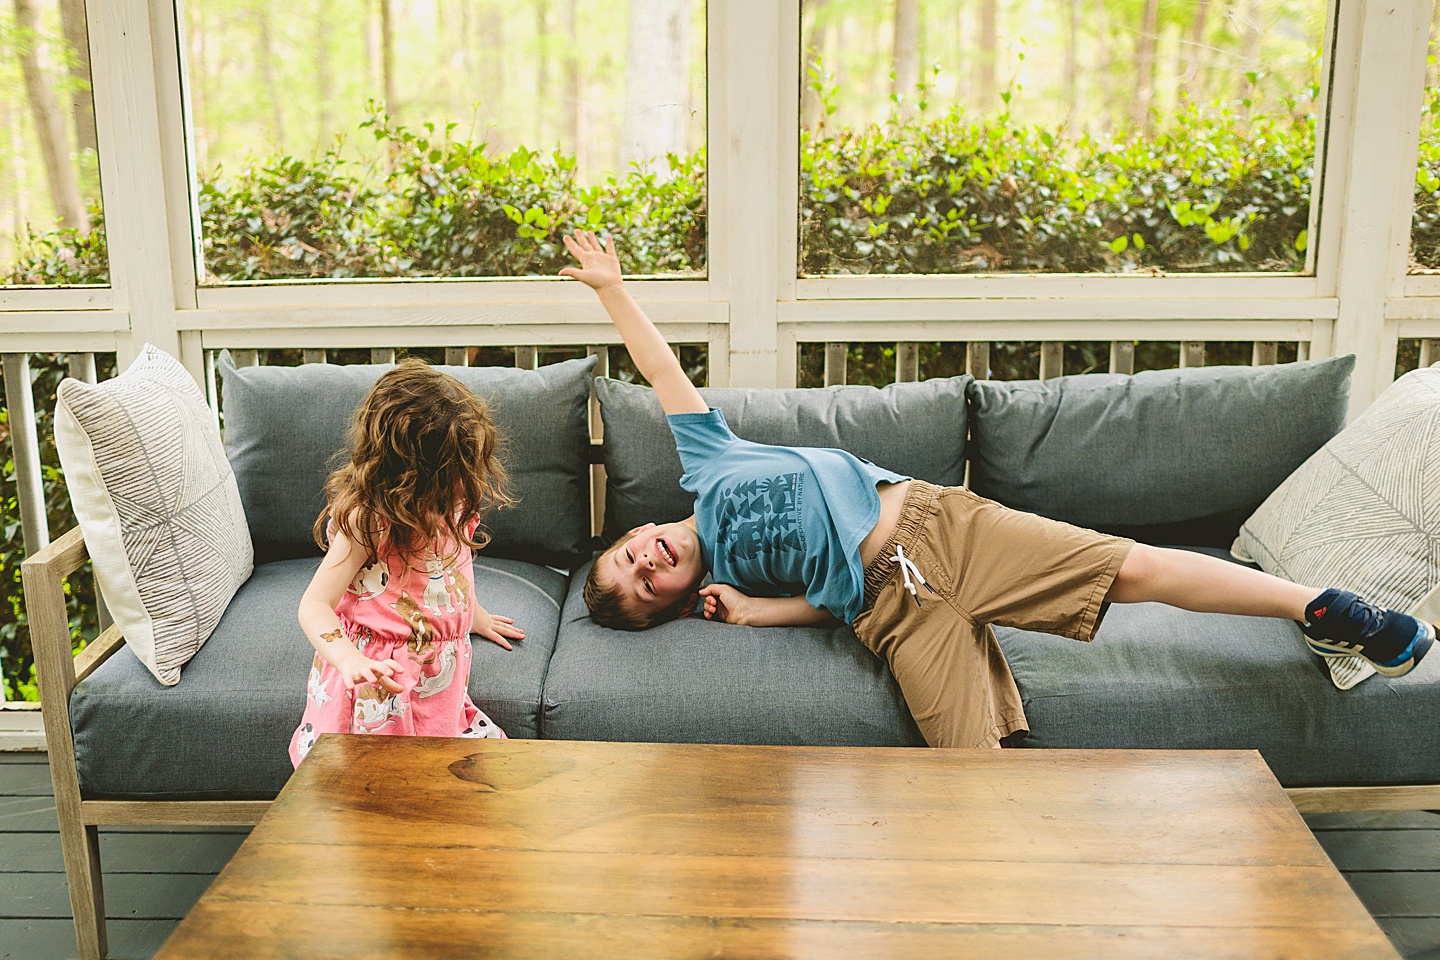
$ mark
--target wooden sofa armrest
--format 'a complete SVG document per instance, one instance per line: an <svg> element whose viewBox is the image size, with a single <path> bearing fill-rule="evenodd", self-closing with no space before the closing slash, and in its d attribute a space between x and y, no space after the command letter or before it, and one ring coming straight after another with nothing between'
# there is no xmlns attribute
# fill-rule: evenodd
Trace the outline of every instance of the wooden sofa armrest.
<svg viewBox="0 0 1440 960"><path fill-rule="evenodd" d="M80 529L76 527L22 563L22 577L27 615L35 661L42 711L48 717L53 711L64 714L66 740L68 736L68 701L75 684L90 674L125 642L123 635L113 624L78 654L73 654L64 590L64 580L90 558ZM51 724L46 722L47 744L53 757L56 745L50 741Z"/></svg>

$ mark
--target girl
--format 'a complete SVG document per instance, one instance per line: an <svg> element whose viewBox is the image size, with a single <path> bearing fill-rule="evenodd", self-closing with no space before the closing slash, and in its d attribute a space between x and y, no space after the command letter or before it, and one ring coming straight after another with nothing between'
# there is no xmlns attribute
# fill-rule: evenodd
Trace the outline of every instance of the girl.
<svg viewBox="0 0 1440 960"><path fill-rule="evenodd" d="M350 461L327 478L325 507L314 525L315 541L328 550L299 604L299 623L317 653L310 674L305 712L289 746L292 763L298 765L322 732L502 738L506 736L471 700L467 691L471 654L470 631L507 649L524 635L511 618L490 615L474 598L472 552L489 541L478 525L489 510L510 504L504 470L497 457L498 434L482 402L453 377L408 359L381 376L357 412L349 437Z"/></svg>

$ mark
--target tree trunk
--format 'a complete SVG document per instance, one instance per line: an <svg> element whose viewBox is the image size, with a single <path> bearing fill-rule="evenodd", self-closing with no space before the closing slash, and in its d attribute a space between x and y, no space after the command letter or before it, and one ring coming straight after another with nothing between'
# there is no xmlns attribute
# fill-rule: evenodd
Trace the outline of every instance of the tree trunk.
<svg viewBox="0 0 1440 960"><path fill-rule="evenodd" d="M980 18L980 50L977 66L978 103L981 111L987 111L994 108L997 91L996 79L997 73L997 0L980 0L979 6Z"/></svg>
<svg viewBox="0 0 1440 960"><path fill-rule="evenodd" d="M1142 16L1142 21L1137 39L1136 61L1137 65L1137 87L1132 118L1138 128L1149 131L1154 123L1151 108L1154 98L1154 82L1155 65L1158 43L1158 22L1159 0L1146 0Z"/></svg>
<svg viewBox="0 0 1440 960"><path fill-rule="evenodd" d="M1205 58L1205 50L1204 46L1210 0L1197 0L1187 39L1186 66L1180 82L1181 89L1193 100L1200 101L1203 97L1204 78L1202 74Z"/></svg>
<svg viewBox="0 0 1440 960"><path fill-rule="evenodd" d="M578 171L583 178L588 170L588 151L586 139L584 104L584 91L579 62L579 40L577 0L562 0L561 17L565 26L566 46L564 53L564 101L562 138L574 153Z"/></svg>
<svg viewBox="0 0 1440 960"><path fill-rule="evenodd" d="M684 152L686 145L686 123L688 116L690 1L686 0L630 0L621 153L622 162L646 163L669 152ZM656 164L654 168L662 178L669 174L665 164Z"/></svg>
<svg viewBox="0 0 1440 960"><path fill-rule="evenodd" d="M805 50L805 71L802 77L801 112L801 125L806 129L815 129L824 119L824 105L812 74L824 61L825 50L832 30L832 22L828 8L831 0L806 0L802 9L803 16L813 22L808 44Z"/></svg>
<svg viewBox="0 0 1440 960"><path fill-rule="evenodd" d="M1080 97L1078 81L1078 55L1080 24L1080 5L1083 0L1068 0L1068 13L1067 32L1064 65L1064 85L1067 108L1066 128L1076 123L1080 110Z"/></svg>
<svg viewBox="0 0 1440 960"><path fill-rule="evenodd" d="M327 38L333 27L333 0L317 0L314 30L317 110L316 131L317 146L330 141L332 122L330 105L334 97L334 80L331 58L331 48Z"/></svg>
<svg viewBox="0 0 1440 960"><path fill-rule="evenodd" d="M891 93L901 98L901 113L907 115L912 113L920 79L920 19L919 0L896 0L893 27L893 61L894 74Z"/></svg>
<svg viewBox="0 0 1440 960"><path fill-rule="evenodd" d="M1114 103L1113 65L1110 56L1109 33L1109 20L1105 0L1095 0L1096 26L1096 57L1095 72L1100 78L1102 113L1108 125L1114 122Z"/></svg>
<svg viewBox="0 0 1440 960"><path fill-rule="evenodd" d="M98 150L91 86L91 72L87 25L85 17L84 0L60 0L60 11L64 36L71 55L70 72L72 80L71 107L76 136L76 147L79 152Z"/></svg>
<svg viewBox="0 0 1440 960"><path fill-rule="evenodd" d="M65 120L42 65L40 24L38 13L32 0L13 0L18 36L19 58L27 94L38 135L49 188L56 215L66 227L72 227L84 232L88 230L88 219L71 159Z"/></svg>
<svg viewBox="0 0 1440 960"><path fill-rule="evenodd" d="M394 49L393 13L391 0L378 0L380 19L380 38L382 78L382 88L387 110L392 116L398 117L400 110L400 103L396 88Z"/></svg>
<svg viewBox="0 0 1440 960"><path fill-rule="evenodd" d="M537 64L536 87L538 104L535 119L544 127L549 127L552 122L550 90L551 58L552 54L549 28L550 0L536 0L535 10L536 28Z"/></svg>
<svg viewBox="0 0 1440 960"><path fill-rule="evenodd" d="M287 141L282 97L276 80L275 69L276 56L272 39L268 12L262 7L255 13L259 50L259 62L265 91L270 103L275 142L283 149Z"/></svg>

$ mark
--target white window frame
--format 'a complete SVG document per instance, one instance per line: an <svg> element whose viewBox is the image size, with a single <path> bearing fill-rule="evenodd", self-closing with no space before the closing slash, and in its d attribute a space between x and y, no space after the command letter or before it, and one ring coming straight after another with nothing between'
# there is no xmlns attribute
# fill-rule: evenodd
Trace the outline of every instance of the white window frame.
<svg viewBox="0 0 1440 960"><path fill-rule="evenodd" d="M1352 413L1364 408L1391 380L1399 337L1440 338L1440 278L1405 275L1431 0L1335 0L1323 67L1329 90L1318 155L1309 275L827 277L797 280L798 120L801 73L799 0L708 0L709 257L706 280L633 281L633 291L670 338L709 345L712 384L792 386L801 342L860 340L1294 340L1308 342L1311 356L1356 352ZM222 348L608 344L618 342L598 305L578 284L527 280L333 281L200 288L194 277L197 212L188 161L189 128L181 94L184 58L173 0L90 0L88 11L102 188L113 277L107 288L15 289L0 291L0 352L117 352L123 366L147 340L176 353L202 379L206 352Z"/></svg>

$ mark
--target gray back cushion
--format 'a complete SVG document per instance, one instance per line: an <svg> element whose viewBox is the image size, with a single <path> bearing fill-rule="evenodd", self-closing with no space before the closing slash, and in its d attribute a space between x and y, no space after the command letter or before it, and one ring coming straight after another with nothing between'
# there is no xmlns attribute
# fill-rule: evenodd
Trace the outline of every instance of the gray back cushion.
<svg viewBox="0 0 1440 960"><path fill-rule="evenodd" d="M353 412L388 365L307 364L295 367L234 367L227 354L221 357L226 451L232 464L259 563L320 553L311 536L312 525L324 505L323 486L342 449ZM589 556L589 436L586 417L594 356L530 370L502 367L439 366L486 400L504 442L502 454L518 504L491 514L484 523L493 538L482 554L571 567Z"/></svg>
<svg viewBox="0 0 1440 960"><path fill-rule="evenodd" d="M1240 524L1272 490L1345 424L1354 356L1262 367L1213 367L1114 375L1069 376L1046 381L975 381L970 388L970 486L975 492L1020 510L1153 542L1229 546Z"/></svg>
<svg viewBox="0 0 1440 960"><path fill-rule="evenodd" d="M735 435L760 443L842 449L892 471L940 484L957 485L963 481L967 431L965 391L972 378L965 376L892 384L885 387L839 386L820 389L704 388L700 393L711 406L721 409ZM664 413L650 388L606 378L595 379L604 425L604 458L607 474L607 502L604 533L607 542L636 525L680 520L692 513L694 497L678 485L683 472Z"/></svg>

